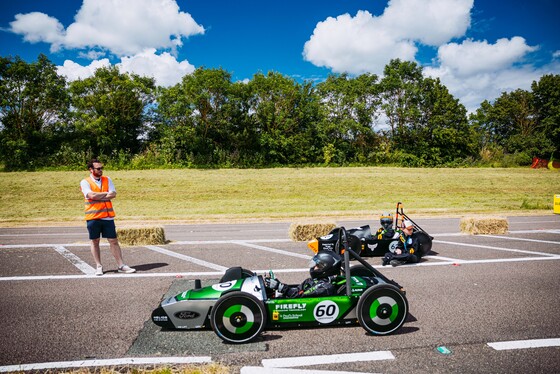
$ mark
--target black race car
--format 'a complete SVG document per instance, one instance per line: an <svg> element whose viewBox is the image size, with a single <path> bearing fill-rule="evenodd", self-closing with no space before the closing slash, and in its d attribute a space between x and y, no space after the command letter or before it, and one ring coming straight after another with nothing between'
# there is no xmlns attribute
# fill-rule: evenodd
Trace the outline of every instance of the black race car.
<svg viewBox="0 0 560 374"><path fill-rule="evenodd" d="M365 225L347 230L349 243L351 249L362 257L383 257L388 252L393 252L396 250L401 230L400 226L403 220L410 220L414 226L412 238L418 242L418 251L417 255L421 257L430 253L432 246L432 242L433 238L409 217L403 211L403 206L400 201L397 205L394 225L393 234L389 236L385 235L381 238L378 237L377 232L373 233L369 225ZM341 254L339 246L339 236L340 228L336 228L327 234L308 242L308 246L312 251L316 253L323 250L330 250L335 252Z"/></svg>

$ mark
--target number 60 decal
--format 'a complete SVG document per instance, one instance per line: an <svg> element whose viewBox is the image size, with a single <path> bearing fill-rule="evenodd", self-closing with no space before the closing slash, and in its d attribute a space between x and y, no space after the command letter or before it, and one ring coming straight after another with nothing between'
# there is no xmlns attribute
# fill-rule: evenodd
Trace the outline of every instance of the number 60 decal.
<svg viewBox="0 0 560 374"><path fill-rule="evenodd" d="M322 301L315 306L313 313L314 313L314 317L318 322L327 324L334 321L338 316L339 312L339 308L337 304L332 301L326 300Z"/></svg>

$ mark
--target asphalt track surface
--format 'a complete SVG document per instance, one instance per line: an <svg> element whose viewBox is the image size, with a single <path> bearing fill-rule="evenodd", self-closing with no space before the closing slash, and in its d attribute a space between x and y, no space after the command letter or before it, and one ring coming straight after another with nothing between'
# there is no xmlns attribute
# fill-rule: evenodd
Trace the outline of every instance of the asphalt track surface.
<svg viewBox="0 0 560 374"><path fill-rule="evenodd" d="M150 314L163 298L193 287L195 279L201 279L204 286L217 281L227 267L239 265L261 273L272 269L281 281L297 284L307 276L306 263L311 254L304 243L295 243L288 239L289 223L164 226L169 245L123 247L125 261L138 270L135 275L118 274L107 246L102 246L102 258L106 274L100 277L92 276L94 263L90 254L85 227L0 228L0 372L53 367L52 371L75 365L88 365L165 362L217 362L231 366L233 372L250 373L372 372L395 373L547 373L558 372L560 364L560 215L551 215L535 217L508 217L510 232L506 235L460 235L458 219L420 219L416 222L435 237L431 255L418 264L395 267L380 267L380 258L368 258L370 262L406 288L411 314L399 332L386 336L372 336L359 326L266 331L256 342L240 345L225 344L211 331L162 331L150 322ZM337 222L347 228L371 222Z"/></svg>

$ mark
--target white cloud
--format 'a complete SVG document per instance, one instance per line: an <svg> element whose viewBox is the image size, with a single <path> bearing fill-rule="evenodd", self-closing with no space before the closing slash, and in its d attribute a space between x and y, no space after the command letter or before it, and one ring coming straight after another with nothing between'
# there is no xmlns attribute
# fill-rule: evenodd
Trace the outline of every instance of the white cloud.
<svg viewBox="0 0 560 374"><path fill-rule="evenodd" d="M394 37L398 39L414 40L427 45L438 46L454 38L463 36L470 25L470 13L474 0L391 0L380 19L380 24L385 30L389 30Z"/></svg>
<svg viewBox="0 0 560 374"><path fill-rule="evenodd" d="M313 34L305 44L303 52L304 59L318 66L326 67L337 73L347 72L351 74L374 73L382 76L384 67L393 59L398 58L404 61L415 61L415 56L420 45L438 47L438 54L432 65L424 68L424 75L440 78L452 94L460 100L470 112L476 110L482 101L495 99L503 93L518 89L530 89L531 83L545 74L557 74L560 70L559 51L553 52L551 64L538 68L525 61L528 54L537 50L539 46L530 46L522 36L499 39L494 43L464 39L470 27L473 0L390 0L382 15L374 16L366 11L360 11L353 17L347 14L334 18L330 17L317 24Z"/></svg>
<svg viewBox="0 0 560 374"><path fill-rule="evenodd" d="M305 59L318 66L325 66L336 72L347 72L355 74L370 72L381 73L389 58L400 58L406 60L413 60L417 49L412 42L405 40L395 40L392 35L379 26L379 20L366 11L359 11L354 18L347 14L335 18L329 17L325 21L318 23L310 40L305 43L303 55Z"/></svg>
<svg viewBox="0 0 560 374"><path fill-rule="evenodd" d="M44 42L51 43L51 48L84 49L96 48L108 51L116 56L128 56L140 53L148 48L165 49L174 50L182 45L182 38L204 33L204 28L196 23L190 14L180 11L175 0L84 0L82 6L75 17L75 21L65 29L57 19L38 12L17 15L15 20L10 24L12 32L23 35L25 40L32 42Z"/></svg>
<svg viewBox="0 0 560 374"><path fill-rule="evenodd" d="M179 83L184 75L192 73L196 68L186 60L180 62L167 52L157 55L155 49L150 49L131 57L124 57L118 65L120 71L132 73L142 76L154 77L157 85L166 86L171 86Z"/></svg>
<svg viewBox="0 0 560 374"><path fill-rule="evenodd" d="M501 38L494 44L490 44L486 41L475 41L468 39L459 44L455 43L451 43L441 46L438 50L438 58L442 67L447 67L452 70L459 76L468 76L487 72L491 72L510 67L513 64L521 59L528 53L537 50L537 48L527 45L524 38L517 36L511 39Z"/></svg>
<svg viewBox="0 0 560 374"><path fill-rule="evenodd" d="M84 66L67 59L63 65L58 67L58 71L70 80L82 79L93 75L97 68L110 66L108 58L99 59L109 53L121 58L121 62L116 64L122 72L134 73L143 76L154 77L158 85L168 86L178 83L184 75L193 72L195 67L186 60L178 61L175 56L178 48L182 46L184 38L199 34L204 34L204 28L195 22L191 15L180 10L176 0L83 0L83 4L77 13L72 24L65 28L56 18L37 12L16 15L16 19L10 25L10 31L24 36L24 40L33 43L42 42L51 43L51 50L57 50L61 48L78 50L78 57L93 60L89 65Z"/></svg>
<svg viewBox="0 0 560 374"><path fill-rule="evenodd" d="M438 77L454 96L460 99L460 102L466 107L469 112L473 112L479 108L481 102L485 100L493 101L505 92L510 92L519 89L530 90L533 81L538 81L542 75L549 74L558 74L560 67L559 63L554 63L538 68L530 65L514 66L493 71L481 72L467 76L459 76L452 70L446 67L424 68L425 76Z"/></svg>
<svg viewBox="0 0 560 374"><path fill-rule="evenodd" d="M391 59L398 58L409 61L414 61L418 43L436 46L464 35L470 23L470 10L473 5L473 0L391 0L381 16L374 16L366 11L358 11L355 17L345 14L334 18L330 17L317 24L312 36L305 44L303 53L304 59L318 66L323 66L331 69L335 72L347 72L353 74L359 74L367 72L381 74L385 66Z"/></svg>
<svg viewBox="0 0 560 374"><path fill-rule="evenodd" d="M40 12L33 12L31 13L15 15L15 20L10 23L10 29L13 33L24 35L24 40L31 43L44 42L51 44L51 50L57 50L59 45L63 42L64 36L64 27L57 19Z"/></svg>
<svg viewBox="0 0 560 374"><path fill-rule="evenodd" d="M102 59L93 61L87 66L83 66L70 60L66 60L62 66L57 66L57 71L60 75L64 75L69 81L88 78L94 74L95 70L102 67L107 67L111 65L109 59Z"/></svg>
<svg viewBox="0 0 560 374"><path fill-rule="evenodd" d="M528 46L523 38L517 36L510 39L500 39L494 44L490 44L486 41L474 41L467 39L460 44L452 43L441 46L438 51L438 66L424 68L424 75L438 77L454 96L459 98L468 111L472 112L477 109L482 101L496 99L504 92L508 92L518 89L524 89L529 90L532 82L539 79L542 75L555 70L553 64L539 69L527 64L519 64L528 53L535 51L537 47Z"/></svg>
<svg viewBox="0 0 560 374"><path fill-rule="evenodd" d="M157 55L155 49L150 49L131 57L123 57L120 63L115 64L122 73L133 73L142 76L153 77L157 85L164 86L171 86L179 83L184 75L192 73L196 68L185 60L180 62L167 52ZM81 65L70 60L66 60L63 66L57 66L58 73L67 77L69 81L86 78L92 76L98 68L111 66L110 61L106 59L96 60L85 66Z"/></svg>

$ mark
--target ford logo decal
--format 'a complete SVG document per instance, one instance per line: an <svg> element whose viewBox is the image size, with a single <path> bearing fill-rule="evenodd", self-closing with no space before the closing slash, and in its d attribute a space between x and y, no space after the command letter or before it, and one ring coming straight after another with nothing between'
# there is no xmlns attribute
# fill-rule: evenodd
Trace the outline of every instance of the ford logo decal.
<svg viewBox="0 0 560 374"><path fill-rule="evenodd" d="M176 318L185 320L192 319L199 317L200 315L199 313L192 311L180 311L174 314Z"/></svg>

